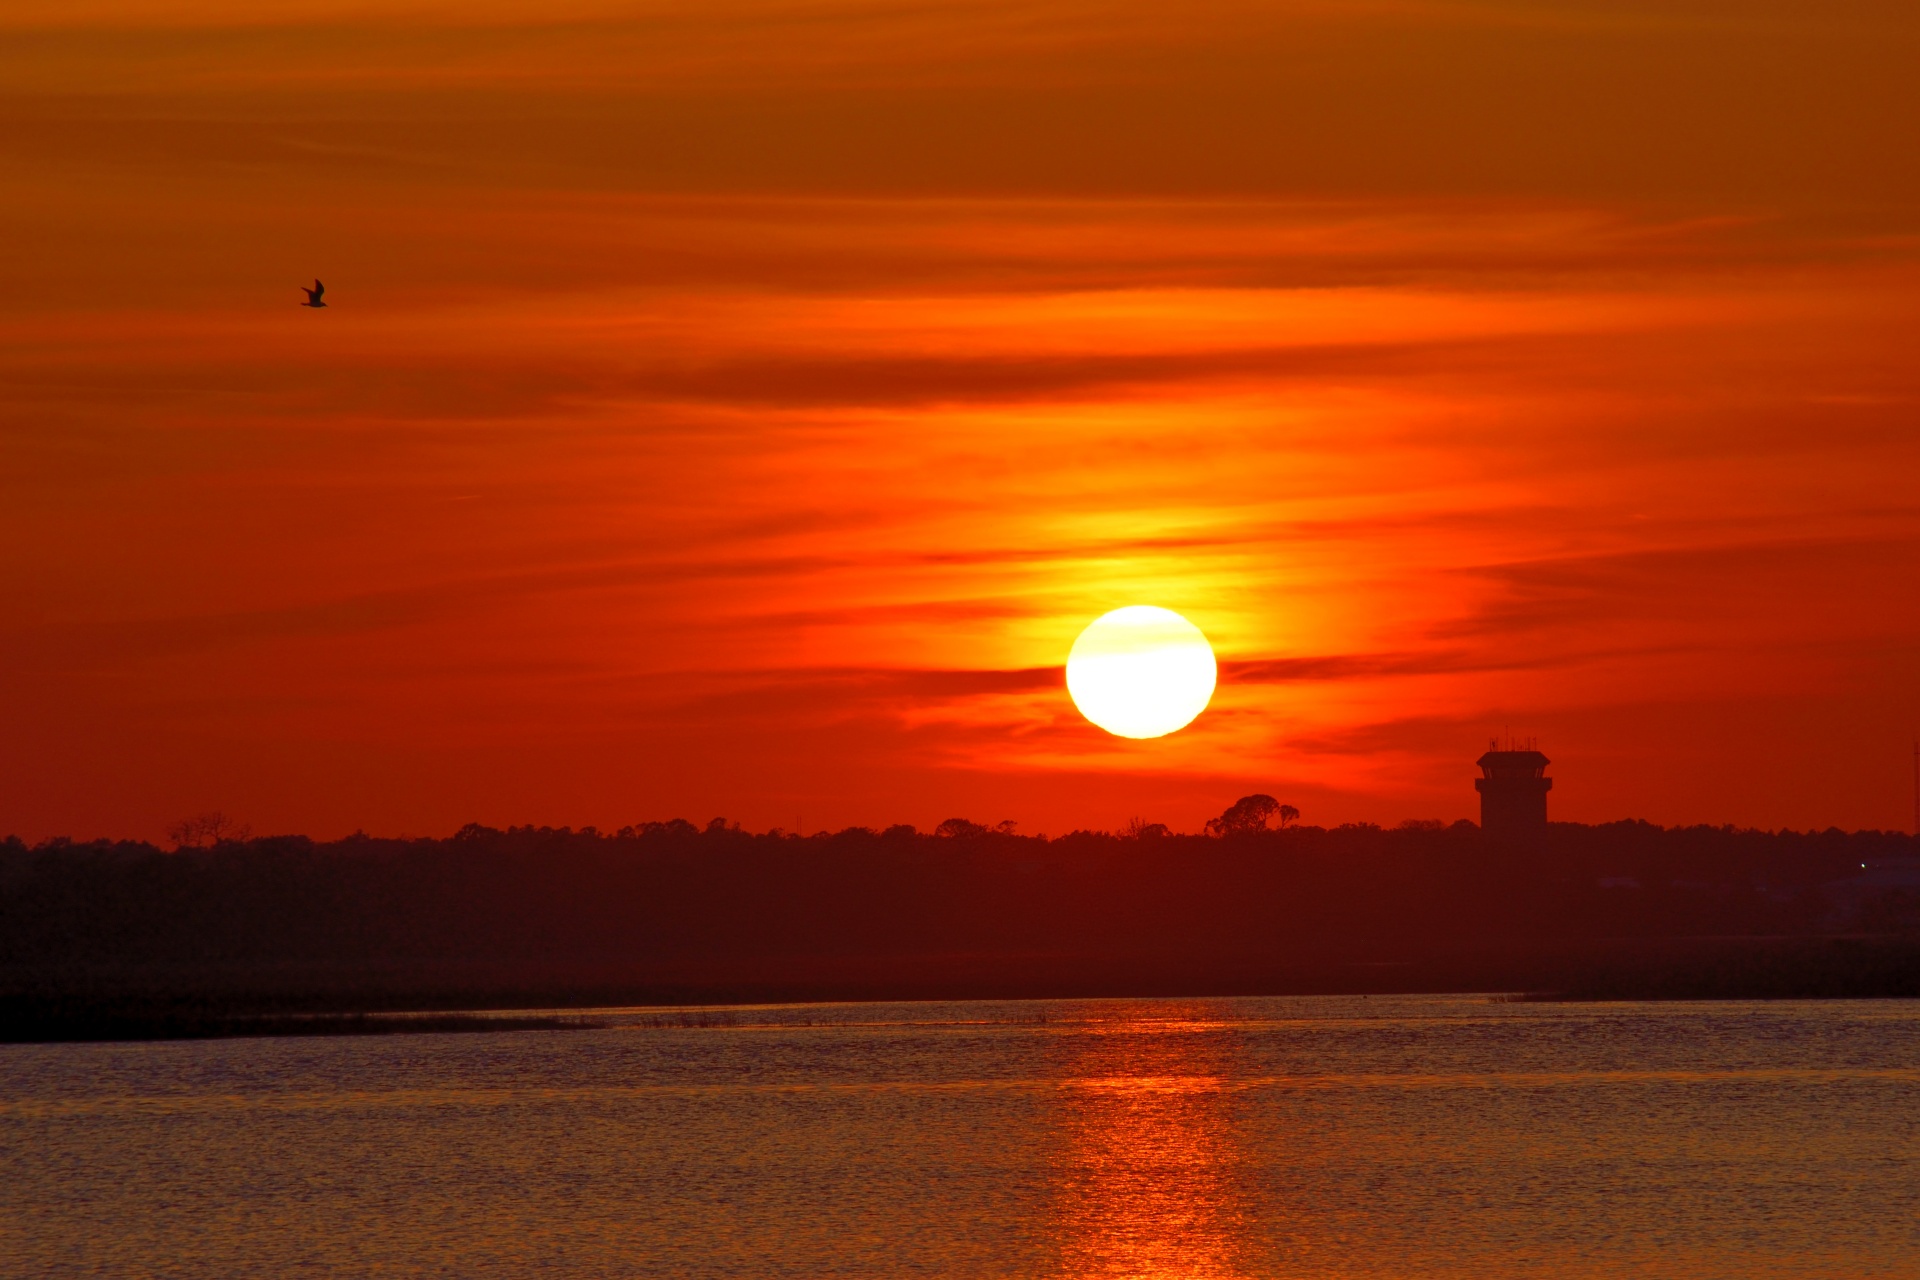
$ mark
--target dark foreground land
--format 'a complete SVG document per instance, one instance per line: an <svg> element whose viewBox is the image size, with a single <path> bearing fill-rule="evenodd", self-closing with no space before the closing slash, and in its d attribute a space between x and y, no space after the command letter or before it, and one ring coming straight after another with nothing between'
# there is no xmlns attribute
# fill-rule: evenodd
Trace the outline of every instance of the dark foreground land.
<svg viewBox="0 0 1920 1280"><path fill-rule="evenodd" d="M268 838L172 853L136 843L0 845L0 1040L504 1029L579 1025L573 1018L502 1020L432 1011L842 999L1507 991L1570 999L1920 996L1920 850L1906 834L1554 825L1539 849L1503 848L1472 827L1298 827L1217 838L1079 833L1047 841L949 824L950 836L856 830L804 838L674 822L620 831L468 828L446 840ZM389 1009L417 1011L412 1019L364 1016Z"/></svg>

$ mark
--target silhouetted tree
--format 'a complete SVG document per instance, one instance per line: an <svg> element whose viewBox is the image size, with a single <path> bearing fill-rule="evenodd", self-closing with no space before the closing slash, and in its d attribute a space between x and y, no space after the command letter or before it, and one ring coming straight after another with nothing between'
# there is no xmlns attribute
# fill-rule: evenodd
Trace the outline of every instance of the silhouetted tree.
<svg viewBox="0 0 1920 1280"><path fill-rule="evenodd" d="M966 819L956 817L943 820L936 828L934 834L942 838L968 838L981 836L989 833L989 828Z"/></svg>
<svg viewBox="0 0 1920 1280"><path fill-rule="evenodd" d="M1136 816L1123 825L1118 834L1124 839L1138 840L1147 839L1157 839L1172 834L1167 825L1162 823L1149 823Z"/></svg>
<svg viewBox="0 0 1920 1280"><path fill-rule="evenodd" d="M246 841L251 835L250 827L227 817L223 812L209 811L183 819L169 826L166 833L177 849L206 848L223 843Z"/></svg>
<svg viewBox="0 0 1920 1280"><path fill-rule="evenodd" d="M1283 805L1269 795L1255 794L1240 798L1217 818L1208 821L1205 828L1210 835L1221 836L1269 830L1269 820L1277 818L1282 826L1299 817L1298 810L1289 805Z"/></svg>

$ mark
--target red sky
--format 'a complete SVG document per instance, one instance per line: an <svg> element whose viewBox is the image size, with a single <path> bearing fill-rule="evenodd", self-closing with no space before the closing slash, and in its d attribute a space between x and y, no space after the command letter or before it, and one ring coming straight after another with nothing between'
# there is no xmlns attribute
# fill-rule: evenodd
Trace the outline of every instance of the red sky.
<svg viewBox="0 0 1920 1280"><path fill-rule="evenodd" d="M0 27L0 825L24 834L157 836L180 815L218 807L264 831L442 834L464 822L600 824L723 814L757 828L1015 818L1029 832L1157 819L1188 830L1252 789L1298 804L1309 823L1475 815L1472 761L1495 732L1537 737L1554 762L1556 818L1906 827L1920 679L1920 21L1911 4L825 3L380 3L13 0ZM1149 743L1110 739L1073 712L1058 668L1087 620L1131 602L1180 609L1212 638L1224 665L1216 703L1189 731ZM326 312L294 306L314 275L328 282Z"/></svg>

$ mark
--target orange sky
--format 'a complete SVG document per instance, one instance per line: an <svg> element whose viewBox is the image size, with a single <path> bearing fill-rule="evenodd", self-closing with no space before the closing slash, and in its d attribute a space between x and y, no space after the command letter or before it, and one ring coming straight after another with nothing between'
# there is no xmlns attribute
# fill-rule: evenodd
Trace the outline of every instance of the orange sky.
<svg viewBox="0 0 1920 1280"><path fill-rule="evenodd" d="M600 824L725 814L756 828L1015 818L1029 832L1155 819L1189 830L1248 790L1271 791L1319 822L1475 815L1471 762L1492 732L1537 736L1555 763L1557 818L1905 827L1920 670L1920 19L1909 4L990 3L14 0L0 16L0 687L0 824L26 835L157 835L179 815L219 807L264 831L442 833L466 821ZM1122 742L1079 720L1058 669L1084 622L1129 602L1178 608L1208 632L1224 664L1214 707L1172 739ZM328 282L328 311L294 306L315 274Z"/></svg>

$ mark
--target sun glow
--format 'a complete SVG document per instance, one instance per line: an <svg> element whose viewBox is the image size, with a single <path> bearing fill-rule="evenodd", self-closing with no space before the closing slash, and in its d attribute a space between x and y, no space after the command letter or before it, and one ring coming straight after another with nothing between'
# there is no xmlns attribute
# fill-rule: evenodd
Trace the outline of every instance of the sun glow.
<svg viewBox="0 0 1920 1280"><path fill-rule="evenodd" d="M1074 643L1066 664L1066 684L1077 709L1091 722L1115 736L1139 739L1161 737L1185 727L1207 707L1216 684L1216 662L1210 645L1198 628L1175 612L1153 606L1130 606L1107 613L1089 624Z"/></svg>

